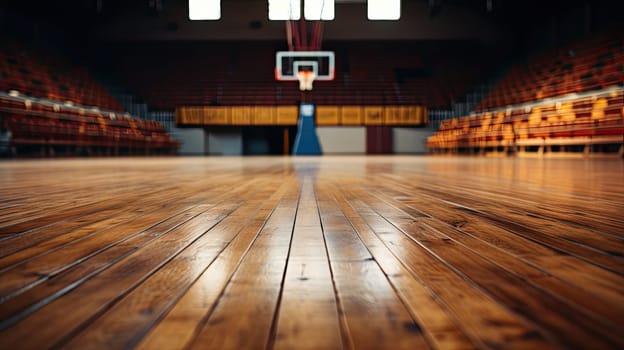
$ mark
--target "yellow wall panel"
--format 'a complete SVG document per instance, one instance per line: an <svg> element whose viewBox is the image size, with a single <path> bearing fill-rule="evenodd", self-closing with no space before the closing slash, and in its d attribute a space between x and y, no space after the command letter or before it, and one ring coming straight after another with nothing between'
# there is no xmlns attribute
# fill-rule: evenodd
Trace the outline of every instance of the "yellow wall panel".
<svg viewBox="0 0 624 350"><path fill-rule="evenodd" d="M406 106L404 111L401 116L401 123L405 125L414 125L416 119L415 115L417 112L417 106Z"/></svg>
<svg viewBox="0 0 624 350"><path fill-rule="evenodd" d="M277 106L276 109L276 123L279 125L296 125L298 121L298 107L294 106Z"/></svg>
<svg viewBox="0 0 624 350"><path fill-rule="evenodd" d="M184 125L189 124L190 121L188 117L188 114L185 109L179 108L177 109L176 110L176 123Z"/></svg>
<svg viewBox="0 0 624 350"><path fill-rule="evenodd" d="M339 125L339 121L340 111L338 106L317 106L316 111L316 124L324 126Z"/></svg>
<svg viewBox="0 0 624 350"><path fill-rule="evenodd" d="M340 121L342 125L361 125L363 121L363 115L361 106L344 106L340 108Z"/></svg>
<svg viewBox="0 0 624 350"><path fill-rule="evenodd" d="M207 106L205 107L183 107L176 109L175 114L176 123L182 125L296 125L298 121L298 106L238 106L234 107L220 106ZM334 125L421 125L427 123L426 108L417 106L317 106L316 115L317 125L329 126Z"/></svg>
<svg viewBox="0 0 624 350"><path fill-rule="evenodd" d="M176 108L174 115L175 119L175 123L178 124L183 124L185 123L183 118L182 111L180 108Z"/></svg>
<svg viewBox="0 0 624 350"><path fill-rule="evenodd" d="M232 125L252 125L252 107L248 106L241 106L239 107L231 107L231 121Z"/></svg>
<svg viewBox="0 0 624 350"><path fill-rule="evenodd" d="M407 112L405 116L407 125L420 125L422 122L422 117L423 119L422 112L422 107L418 106L409 106Z"/></svg>
<svg viewBox="0 0 624 350"><path fill-rule="evenodd" d="M195 125L201 125L203 121L202 119L202 115L201 111L199 107L192 107L187 110L187 116L188 124Z"/></svg>
<svg viewBox="0 0 624 350"><path fill-rule="evenodd" d="M231 124L230 119L230 115L231 107L204 107L202 111L203 113L203 125L227 125Z"/></svg>
<svg viewBox="0 0 624 350"><path fill-rule="evenodd" d="M276 107L262 106L254 106L253 109L253 125L276 125Z"/></svg>
<svg viewBox="0 0 624 350"><path fill-rule="evenodd" d="M386 106L385 109L384 113L383 124L388 125L398 125L403 124L402 121L402 113L403 107L401 106Z"/></svg>
<svg viewBox="0 0 624 350"><path fill-rule="evenodd" d="M385 125L420 125L424 122L424 118L423 114L425 110L422 106L389 106L385 108Z"/></svg>
<svg viewBox="0 0 624 350"><path fill-rule="evenodd" d="M401 106L399 110L398 121L399 124L404 125L410 125L410 112L413 108L413 106Z"/></svg>
<svg viewBox="0 0 624 350"><path fill-rule="evenodd" d="M366 106L362 109L364 109L364 121L365 125L382 125L384 116L384 108L381 106Z"/></svg>

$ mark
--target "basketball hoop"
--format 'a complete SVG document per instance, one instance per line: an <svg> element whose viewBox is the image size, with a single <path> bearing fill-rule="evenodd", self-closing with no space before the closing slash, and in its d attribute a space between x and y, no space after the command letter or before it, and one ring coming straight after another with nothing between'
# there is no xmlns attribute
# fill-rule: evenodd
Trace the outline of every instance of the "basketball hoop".
<svg viewBox="0 0 624 350"><path fill-rule="evenodd" d="M300 91L311 91L313 88L313 82L315 77L315 73L312 71L298 71L297 73L297 77L299 81L299 87Z"/></svg>
<svg viewBox="0 0 624 350"><path fill-rule="evenodd" d="M321 47L323 32L323 20L329 20L333 19L333 12L329 15L325 14L325 2L323 1L318 9L320 12L317 16L306 14L307 18L314 18L314 20L307 20L303 18L295 20L285 20L288 51L278 51L276 55L275 78L279 81L299 81L299 90L302 92L313 90L313 83L315 80L320 81L329 81L334 80L335 68L335 56L333 51L321 51ZM331 2L331 9L333 10L333 2Z"/></svg>

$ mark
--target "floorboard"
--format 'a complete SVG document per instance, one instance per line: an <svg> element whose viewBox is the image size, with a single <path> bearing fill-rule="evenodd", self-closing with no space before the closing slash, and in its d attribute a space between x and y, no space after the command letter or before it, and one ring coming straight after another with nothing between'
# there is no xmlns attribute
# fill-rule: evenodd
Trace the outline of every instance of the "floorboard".
<svg viewBox="0 0 624 350"><path fill-rule="evenodd" d="M624 162L620 159L558 159L390 156L386 157L122 158L0 161L0 342L2 348L145 349L380 349L573 348L624 349Z"/></svg>

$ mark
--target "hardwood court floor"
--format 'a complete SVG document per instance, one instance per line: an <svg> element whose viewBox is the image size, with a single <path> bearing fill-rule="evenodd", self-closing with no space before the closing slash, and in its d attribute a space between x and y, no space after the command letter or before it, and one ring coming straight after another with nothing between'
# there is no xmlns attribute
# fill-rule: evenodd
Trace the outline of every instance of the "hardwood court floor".
<svg viewBox="0 0 624 350"><path fill-rule="evenodd" d="M0 348L137 349L304 349L354 348L359 349L573 348L624 349L624 163L621 159L589 160L401 157L326 157L320 158L162 158L14 161L0 162Z"/></svg>

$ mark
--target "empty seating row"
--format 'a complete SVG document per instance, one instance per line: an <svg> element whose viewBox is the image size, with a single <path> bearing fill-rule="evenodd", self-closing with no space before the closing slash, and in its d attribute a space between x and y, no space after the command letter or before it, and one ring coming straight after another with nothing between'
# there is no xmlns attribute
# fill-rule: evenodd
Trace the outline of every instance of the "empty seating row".
<svg viewBox="0 0 624 350"><path fill-rule="evenodd" d="M10 42L0 48L0 91L7 92L13 90L17 91L24 95L61 101L70 101L76 104L88 106L97 106L106 110L123 111L122 107L102 86L98 81L93 78L85 68L76 67L61 57L42 50Z"/></svg>
<svg viewBox="0 0 624 350"><path fill-rule="evenodd" d="M178 142L168 135L160 123L132 118L125 114L112 112L103 112L97 109L87 109L33 100L28 98L9 96L0 96L0 116L2 129L10 132L10 143L12 147L29 146L97 147L110 150L115 154L168 154L175 153L179 147Z"/></svg>
<svg viewBox="0 0 624 350"><path fill-rule="evenodd" d="M198 86L197 82L178 87L168 84L149 84L139 90L152 109L165 110L178 106L199 105L226 105L230 106L245 105L296 105L301 98L301 94L298 88L298 83L291 82L221 81ZM338 104L353 105L383 105L424 104L435 107L448 107L451 95L444 89L442 85L431 79L423 79L422 82L406 84L397 86L390 80L367 83L354 83L346 84L340 81L328 82L314 82L314 90L308 94L308 98L321 105L334 105Z"/></svg>
<svg viewBox="0 0 624 350"><path fill-rule="evenodd" d="M482 151L492 148L507 148L513 150L529 146L558 145L586 145L604 143L624 144L624 90L620 89L585 97L565 100L554 103L545 103L531 107L494 112L487 112L472 116L447 120L442 123L439 131L428 139L427 146L432 152L445 152Z"/></svg>
<svg viewBox="0 0 624 350"><path fill-rule="evenodd" d="M477 111L491 110L499 107L523 103L566 94L603 89L612 86L624 84L624 39L621 34L612 33L607 35L586 39L577 43L552 49L532 57L525 63L513 65L510 70L494 87L476 107Z"/></svg>
<svg viewBox="0 0 624 350"><path fill-rule="evenodd" d="M127 87L137 95L143 98L152 110L172 110L177 107L207 105L241 106L254 105L296 105L302 98L297 82L281 82L274 79L275 52L281 49L273 43L234 45L230 43L212 43L200 47L193 43L185 44L172 44L172 50L157 49L148 45L136 47L123 47L124 51L132 54L116 55L112 54L111 61L117 61L113 68ZM358 48L351 44L346 47L336 47L336 69L335 80L330 82L314 81L314 88L305 98L321 105L394 105L416 104L434 107L448 107L452 100L461 97L478 76L478 70L467 69L463 66L449 69L450 63L439 69L432 68L436 63L425 63L415 58L419 51L404 49L401 55L391 54L392 50L374 49L368 46Z"/></svg>

